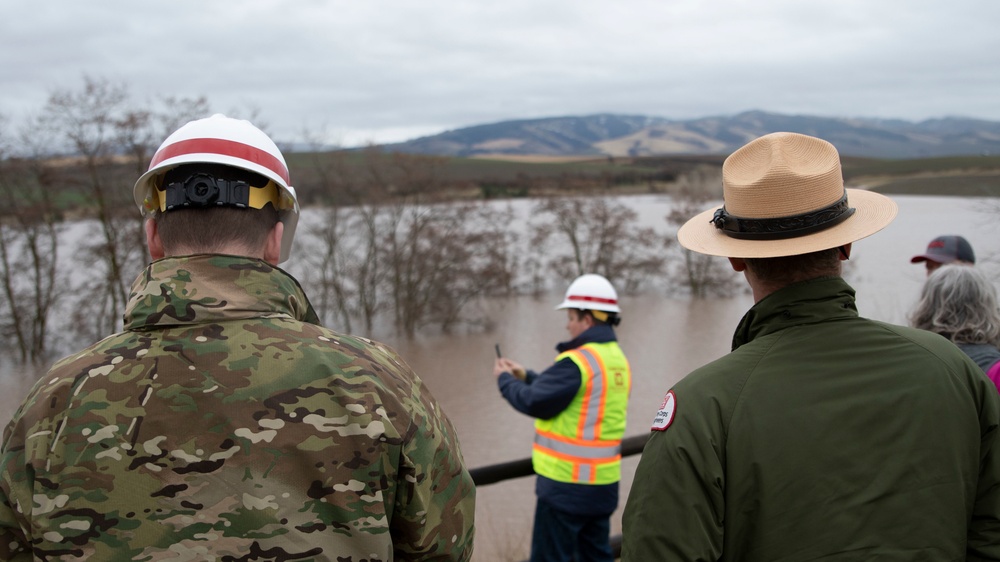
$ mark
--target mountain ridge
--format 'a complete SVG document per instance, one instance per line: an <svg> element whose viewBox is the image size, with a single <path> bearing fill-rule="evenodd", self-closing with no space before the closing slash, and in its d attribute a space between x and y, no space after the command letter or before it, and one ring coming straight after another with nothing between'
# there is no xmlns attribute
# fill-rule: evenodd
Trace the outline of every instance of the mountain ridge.
<svg viewBox="0 0 1000 562"><path fill-rule="evenodd" d="M510 120L455 129L398 143L382 145L385 150L458 157L509 156L588 156L603 157L728 154L754 138L775 131L795 132L820 137L833 143L844 156L899 159L944 156L1000 154L1000 122L962 117L943 117L914 122L897 119L863 118L843 118L780 114L754 110L728 116L712 116L686 120L678 120L652 116L603 113L590 115Z"/></svg>

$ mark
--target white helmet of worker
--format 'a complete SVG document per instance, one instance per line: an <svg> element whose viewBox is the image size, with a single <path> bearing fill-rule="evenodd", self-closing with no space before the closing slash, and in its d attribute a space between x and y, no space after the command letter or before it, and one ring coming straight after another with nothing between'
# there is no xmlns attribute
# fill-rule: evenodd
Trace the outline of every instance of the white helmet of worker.
<svg viewBox="0 0 1000 562"><path fill-rule="evenodd" d="M584 274L573 281L567 289L563 302L556 307L557 310L570 308L577 309L602 311L620 314L617 293L609 281L603 276L596 274Z"/></svg>
<svg viewBox="0 0 1000 562"><path fill-rule="evenodd" d="M168 210L168 199L162 181L166 172L181 165L192 164L219 164L249 171L260 175L269 180L266 185L249 189L244 201L236 202L236 206L245 206L258 209L270 202L274 205L284 226L279 262L287 261L299 216L299 208L295 190L290 184L287 164L275 143L262 131L247 121L216 114L210 117L189 122L165 139L152 158L148 171L139 178L134 187L134 199L144 217Z"/></svg>

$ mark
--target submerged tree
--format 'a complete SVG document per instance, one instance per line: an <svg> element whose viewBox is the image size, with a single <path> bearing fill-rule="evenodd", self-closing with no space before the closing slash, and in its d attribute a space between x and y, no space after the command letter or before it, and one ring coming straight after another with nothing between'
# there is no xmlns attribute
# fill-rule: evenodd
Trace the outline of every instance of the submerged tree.
<svg viewBox="0 0 1000 562"><path fill-rule="evenodd" d="M391 276L396 325L410 337L424 324L434 324L447 332L459 323L474 321L463 314L469 305L481 297L509 293L513 275L510 251L512 234L506 230L509 212L487 210L482 204L442 204L422 208L410 207L391 233L387 258Z"/></svg>
<svg viewBox="0 0 1000 562"><path fill-rule="evenodd" d="M53 145L69 155L61 179L65 191L73 190L87 218L94 218L93 230L79 239L75 250L92 265L74 290L87 295L72 311L74 328L83 339L95 339L119 328L132 282L147 261L142 222L132 195L134 182L144 172L157 145L182 123L202 116L209 111L205 98L161 97L159 102L137 109L126 87L104 79L85 77L81 89L58 89L51 93L39 119L39 129L54 139Z"/></svg>
<svg viewBox="0 0 1000 562"><path fill-rule="evenodd" d="M20 145L22 153L36 153L36 157L13 157L7 149L9 132L4 123L0 123L0 199L3 203L3 216L0 225L0 287L6 312L0 325L4 337L8 342L8 349L14 349L18 362L40 364L49 359L51 339L50 319L60 294L56 289L60 275L58 267L59 214L53 203L50 188L51 174L45 158L37 157L42 145L36 131L23 133Z"/></svg>
<svg viewBox="0 0 1000 562"><path fill-rule="evenodd" d="M148 125L148 120L134 114L128 115L128 93L126 87L103 80L86 77L80 90L56 90L51 94L42 114L42 123L53 137L62 139L74 158L76 174L66 180L76 184L82 191L85 205L95 217L98 235L83 242L82 251L95 264L100 264L103 275L90 281L82 290L90 296L75 312L77 319L76 326L85 330L90 338L105 334L119 327L131 282L144 259L141 226L132 201L130 185L135 181L134 168L122 166L123 138L149 138L137 130ZM122 127L138 129L125 133Z"/></svg>
<svg viewBox="0 0 1000 562"><path fill-rule="evenodd" d="M662 237L652 228L638 226L638 213L620 202L604 197L574 197L570 198L548 198L539 202L532 211L534 222L531 240L531 248L540 271L550 270L556 279L565 282L585 273L595 273L605 276L622 293L636 292L648 279L661 275L666 261L662 251Z"/></svg>
<svg viewBox="0 0 1000 562"><path fill-rule="evenodd" d="M675 260L668 274L672 286L686 287L692 296L702 298L712 295L723 296L732 295L743 287L737 282L734 272L725 258L700 254L677 245L681 260ZM721 170L714 167L699 167L681 176L671 192L672 200L671 212L665 217L666 222L676 230L692 217L706 210L712 202L721 199ZM673 239L667 239L666 246L672 246Z"/></svg>
<svg viewBox="0 0 1000 562"><path fill-rule="evenodd" d="M457 205L430 201L430 194L437 192L442 158L390 153L370 148L359 156L342 153L314 161L314 174L327 195L328 207L320 211L321 221L310 230L307 279L321 313L350 330L353 318L359 320L368 334L372 332L379 317L385 316L402 333L411 336L428 325L447 331L461 323L474 321L466 313L468 305L480 297L510 290L512 272L507 218L487 213L481 204Z"/></svg>

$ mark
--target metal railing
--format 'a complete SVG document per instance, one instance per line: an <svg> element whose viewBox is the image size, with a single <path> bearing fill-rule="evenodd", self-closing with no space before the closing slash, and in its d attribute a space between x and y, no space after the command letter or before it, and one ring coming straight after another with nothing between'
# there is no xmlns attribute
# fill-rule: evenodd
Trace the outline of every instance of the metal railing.
<svg viewBox="0 0 1000 562"><path fill-rule="evenodd" d="M470 473L476 486L485 486L511 479L535 475L530 457L471 469ZM641 454L649 435L648 433L624 438L621 445L621 456L626 457ZM616 559L620 557L622 542L622 535L613 535L610 539L612 550Z"/></svg>

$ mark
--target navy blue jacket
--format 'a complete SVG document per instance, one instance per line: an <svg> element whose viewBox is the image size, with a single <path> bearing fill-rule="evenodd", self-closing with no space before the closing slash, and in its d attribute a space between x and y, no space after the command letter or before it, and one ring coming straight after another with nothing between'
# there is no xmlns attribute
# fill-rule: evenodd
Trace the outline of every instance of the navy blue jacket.
<svg viewBox="0 0 1000 562"><path fill-rule="evenodd" d="M497 380L501 394L517 410L534 418L549 419L556 416L570 405L581 385L581 371L571 359L564 358L540 373L528 370L524 382L507 372L501 373ZM601 485L575 484L560 482L539 475L536 482L536 494L539 500L547 503L557 510L584 515L609 515L618 507L619 483ZM617 341L612 326L599 324L588 329L572 340L558 344L555 349L560 353L577 348L588 343L603 343Z"/></svg>

